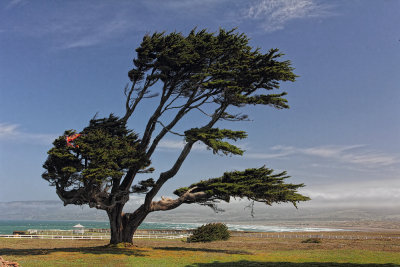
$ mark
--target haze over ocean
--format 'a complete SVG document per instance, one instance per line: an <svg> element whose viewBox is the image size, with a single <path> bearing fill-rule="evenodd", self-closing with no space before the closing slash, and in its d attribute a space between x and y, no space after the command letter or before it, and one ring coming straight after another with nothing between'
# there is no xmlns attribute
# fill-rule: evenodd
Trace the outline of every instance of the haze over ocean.
<svg viewBox="0 0 400 267"><path fill-rule="evenodd" d="M11 234L15 231L22 231L30 229L45 230L50 230L54 229L61 230L72 230L74 225L80 224L87 228L109 229L109 222L89 221L41 221L19 220L0 220L0 234ZM229 230L240 231L267 232L303 232L338 231L342 229L310 227L281 227L277 226L245 225L227 224ZM186 230L195 229L203 224L198 223L172 223L150 222L144 222L138 229L151 229L174 230Z"/></svg>

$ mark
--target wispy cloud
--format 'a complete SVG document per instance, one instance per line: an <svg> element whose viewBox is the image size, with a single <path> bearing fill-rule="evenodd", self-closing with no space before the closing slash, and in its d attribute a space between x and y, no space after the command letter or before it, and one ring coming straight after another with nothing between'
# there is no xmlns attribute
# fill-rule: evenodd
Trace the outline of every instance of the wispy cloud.
<svg viewBox="0 0 400 267"><path fill-rule="evenodd" d="M245 158L256 159L273 159L285 157L291 155L293 155L294 154L290 152L286 152L282 151L283 152L271 153L256 153L252 152L246 153L244 154Z"/></svg>
<svg viewBox="0 0 400 267"><path fill-rule="evenodd" d="M245 154L245 157L256 159L266 159L287 157L293 155L303 155L316 157L329 159L345 163L358 164L368 167L387 166L395 164L400 162L398 156L365 149L365 145L352 145L348 146L330 145L328 146L321 146L305 148L301 148L290 146L275 146L270 149L273 153L251 153Z"/></svg>
<svg viewBox="0 0 400 267"><path fill-rule="evenodd" d="M20 6L24 5L28 2L25 0L11 0L6 6L5 8L8 9L10 9Z"/></svg>
<svg viewBox="0 0 400 267"><path fill-rule="evenodd" d="M78 5L66 1L56 7L50 4L45 8L34 1L28 2L25 0L13 0L8 3L8 9L22 6L29 2L29 11L24 13L23 19L10 18L4 27L8 31L12 31L35 38L47 39L48 43L60 49L69 49L90 47L102 44L115 44L131 38L140 31L140 35L147 31L174 28L179 31L188 26L193 27L198 25L234 27L250 21L252 28L255 24L260 26L266 31L272 31L283 29L287 23L293 20L320 17L326 17L332 15L331 8L326 2L320 3L315 0L255 0L247 2L224 0L205 0L139 1L135 2L123 1L118 3L103 1L91 2L83 2Z"/></svg>
<svg viewBox="0 0 400 267"><path fill-rule="evenodd" d="M102 22L95 26L89 27L78 28L75 34L76 36L67 41L60 47L66 49L72 48L87 47L99 44L111 39L115 38L121 35L129 29L130 25L129 21L124 18L115 17L115 18L109 21Z"/></svg>
<svg viewBox="0 0 400 267"><path fill-rule="evenodd" d="M223 2L232 2L229 0L177 0L161 1L147 0L144 4L152 8L160 8L174 10L183 9L187 11L195 11L199 9L206 9L222 3Z"/></svg>
<svg viewBox="0 0 400 267"><path fill-rule="evenodd" d="M128 2L117 4L100 1L98 3L86 2L76 5L65 1L60 8L55 8L51 4L43 10L39 4L32 2L30 6L32 10L21 20L17 20L12 17L8 22L7 30L35 38L47 39L52 48L61 49L67 49L89 47L101 44L110 43L114 40L119 40L119 43L131 36L145 25L145 21L141 18L138 9L134 9L135 5ZM15 0L9 3L10 6L22 5L25 1L19 0Z"/></svg>
<svg viewBox="0 0 400 267"><path fill-rule="evenodd" d="M21 143L29 143L45 145L51 144L57 136L58 135L48 134L27 133L19 130L19 125L15 124L12 124L0 123L0 141L11 141Z"/></svg>
<svg viewBox="0 0 400 267"><path fill-rule="evenodd" d="M245 10L245 18L260 22L262 27L265 31L270 32L283 29L287 23L294 20L301 19L324 17L331 16L332 14L330 5L319 3L315 0L263 0L255 2Z"/></svg>

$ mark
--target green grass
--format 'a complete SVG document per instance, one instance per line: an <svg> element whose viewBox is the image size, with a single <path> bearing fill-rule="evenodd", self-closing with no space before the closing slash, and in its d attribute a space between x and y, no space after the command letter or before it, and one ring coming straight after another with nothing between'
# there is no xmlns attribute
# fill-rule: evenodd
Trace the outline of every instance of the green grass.
<svg viewBox="0 0 400 267"><path fill-rule="evenodd" d="M189 266L193 267L222 266L270 266L295 267L320 266L324 267L333 266L341 267L400 266L400 240L322 240L322 243L316 244L301 243L302 239L276 239L235 237L227 241L220 241L208 243L186 243L179 240L135 240L135 246L129 248L105 247L107 240L44 240L0 239L0 254L6 260L19 262L23 266L138 266Z"/></svg>

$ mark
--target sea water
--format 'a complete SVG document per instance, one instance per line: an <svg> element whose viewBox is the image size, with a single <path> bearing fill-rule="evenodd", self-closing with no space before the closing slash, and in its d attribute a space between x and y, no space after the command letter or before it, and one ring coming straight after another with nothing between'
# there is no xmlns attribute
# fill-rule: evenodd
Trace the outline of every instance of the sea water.
<svg viewBox="0 0 400 267"><path fill-rule="evenodd" d="M83 225L86 228L92 228L109 229L109 223L102 221L42 221L20 220L0 220L0 234L11 234L15 231L24 231L29 229L48 230L54 229L65 230L72 230L74 225L79 224ZM231 224L227 224L229 230L240 231L265 232L309 232L332 231L342 231L342 229L322 228L300 227L264 226L266 225L245 225ZM140 225L139 229L144 229L187 230L194 229L202 225L201 223L173 223L145 222Z"/></svg>

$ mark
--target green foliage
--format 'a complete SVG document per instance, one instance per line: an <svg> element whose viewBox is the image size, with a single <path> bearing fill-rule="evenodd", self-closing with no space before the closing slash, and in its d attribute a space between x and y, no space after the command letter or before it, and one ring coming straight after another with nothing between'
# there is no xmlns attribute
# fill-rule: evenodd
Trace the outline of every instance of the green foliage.
<svg viewBox="0 0 400 267"><path fill-rule="evenodd" d="M226 155L230 153L236 155L242 155L244 151L237 147L229 143L221 140L224 139L230 139L236 141L239 139L243 139L247 137L246 131L234 131L226 129L210 128L212 129L199 128L194 128L184 132L187 141L191 140L200 141L204 143L208 148L212 149L214 154L221 152Z"/></svg>
<svg viewBox="0 0 400 267"><path fill-rule="evenodd" d="M309 198L298 193L297 194L297 189L303 187L303 184L295 184L285 183L285 179L289 178L285 172L274 174L272 169L269 169L264 166L260 168L247 169L243 171L225 172L223 176L218 178L214 178L193 184L189 187L184 187L177 190L173 193L179 196L183 195L188 190L194 188L192 193L201 192L205 192L207 195L206 205L218 200L229 202L231 197L244 198L255 201L265 203L269 205L273 203L291 202L295 207L298 202L310 200Z"/></svg>
<svg viewBox="0 0 400 267"><path fill-rule="evenodd" d="M210 223L201 226L194 230L193 233L187 240L188 243L199 242L208 242L222 240L227 240L230 238L230 234L226 225L222 223Z"/></svg>
<svg viewBox="0 0 400 267"><path fill-rule="evenodd" d="M73 146L67 146L66 137L76 132L74 130L66 131L64 135L56 139L53 143L54 147L48 151L48 157L43 166L47 171L41 176L46 180L60 192L71 190L85 189L76 204L87 204L95 200L90 197L96 192L105 191L120 180L130 167L137 163L144 167L150 165L137 150L138 140L137 135L126 129L125 125L115 116L111 115L109 118L97 119L91 120L89 126L84 129L81 136L74 140Z"/></svg>
<svg viewBox="0 0 400 267"><path fill-rule="evenodd" d="M320 243L323 241L319 238L307 238L309 239L302 240L301 243Z"/></svg>
<svg viewBox="0 0 400 267"><path fill-rule="evenodd" d="M142 43L136 50L138 56L133 62L135 66L128 75L133 83L155 84L157 81L161 81L171 89L170 95L178 94L182 97L188 97L195 93L197 97L207 95L209 101L219 104L226 104L238 107L250 104L255 105L259 104L272 106L276 108L288 108L287 101L284 97L287 93L276 94L254 93L260 89L268 91L279 88L279 81L295 81L296 76L293 72L290 61L277 61L284 55L277 49L272 49L264 54L258 49L253 49L249 44L249 38L244 34L240 34L233 30L227 31L222 29L217 33L210 33L205 30L197 31L193 29L188 36L176 32L168 34L158 33L144 36Z"/></svg>
<svg viewBox="0 0 400 267"><path fill-rule="evenodd" d="M140 181L138 184L139 185L134 185L132 188L132 192L135 193L147 193L150 188L154 187L155 183L153 178L148 178L150 179Z"/></svg>

